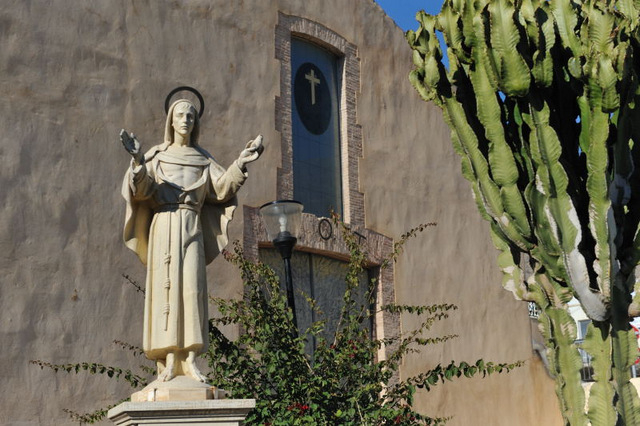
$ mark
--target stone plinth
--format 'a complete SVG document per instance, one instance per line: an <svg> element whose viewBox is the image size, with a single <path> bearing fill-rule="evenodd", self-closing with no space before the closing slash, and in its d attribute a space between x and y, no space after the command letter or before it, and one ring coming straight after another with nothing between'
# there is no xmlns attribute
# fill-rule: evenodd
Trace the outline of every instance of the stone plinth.
<svg viewBox="0 0 640 426"><path fill-rule="evenodd" d="M169 381L155 380L143 389L135 393L131 397L131 402L180 401L195 401L217 399L222 399L221 392L214 387L185 376L179 376Z"/></svg>
<svg viewBox="0 0 640 426"><path fill-rule="evenodd" d="M249 411L255 407L255 399L249 399L243 400L233 399L221 400L146 402L125 402L108 411L108 417L114 424L125 426L152 425L172 426L195 425L238 426L244 424L244 420Z"/></svg>

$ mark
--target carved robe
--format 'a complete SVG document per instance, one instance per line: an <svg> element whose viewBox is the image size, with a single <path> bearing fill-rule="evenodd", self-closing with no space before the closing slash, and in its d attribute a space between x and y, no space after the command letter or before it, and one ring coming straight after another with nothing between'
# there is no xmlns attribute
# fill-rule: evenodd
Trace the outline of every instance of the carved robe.
<svg viewBox="0 0 640 426"><path fill-rule="evenodd" d="M235 195L247 176L235 163L226 171L208 153L196 145L175 153L168 149L166 143L150 150L145 156L145 163L136 167L132 164L125 177L122 192L127 204L124 237L126 245L135 252L147 267L144 316L143 349L149 359L165 359L168 351L187 350L202 353L208 349L208 300L205 268L228 243L227 226L237 205ZM189 175L200 177L183 187L172 181L172 175L182 167L191 168Z"/></svg>

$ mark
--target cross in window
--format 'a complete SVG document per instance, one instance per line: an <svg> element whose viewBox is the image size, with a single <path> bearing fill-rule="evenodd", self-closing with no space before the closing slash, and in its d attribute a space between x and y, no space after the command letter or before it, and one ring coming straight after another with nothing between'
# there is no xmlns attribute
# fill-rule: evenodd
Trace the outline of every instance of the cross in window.
<svg viewBox="0 0 640 426"><path fill-rule="evenodd" d="M313 69L311 69L309 73L305 75L305 79L306 79L310 82L311 88L311 101L312 105L315 105L316 101L315 96L315 86L320 84L321 81L317 78Z"/></svg>

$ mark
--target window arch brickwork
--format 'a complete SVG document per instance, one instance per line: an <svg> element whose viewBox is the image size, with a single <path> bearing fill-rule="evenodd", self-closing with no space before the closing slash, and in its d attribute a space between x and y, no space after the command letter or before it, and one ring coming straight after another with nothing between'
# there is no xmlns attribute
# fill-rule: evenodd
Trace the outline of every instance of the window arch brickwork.
<svg viewBox="0 0 640 426"><path fill-rule="evenodd" d="M348 42L341 36L322 25L304 18L292 16L280 13L275 33L275 56L280 62L280 96L276 97L275 119L276 129L281 135L282 166L278 171L278 181L277 194L280 199L293 199L292 137L291 111L292 107L291 66L291 36L307 40L332 52L339 57L340 119L343 208L345 222L358 226L364 226L364 196L358 189L358 162L362 155L362 131L356 120L356 94L360 87L360 69L356 46Z"/></svg>

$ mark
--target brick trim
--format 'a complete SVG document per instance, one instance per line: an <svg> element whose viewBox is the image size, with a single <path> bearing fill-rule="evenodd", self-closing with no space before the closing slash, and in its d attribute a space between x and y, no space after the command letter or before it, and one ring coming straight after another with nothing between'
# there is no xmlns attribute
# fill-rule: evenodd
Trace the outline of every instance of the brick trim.
<svg viewBox="0 0 640 426"><path fill-rule="evenodd" d="M365 226L364 195L358 189L358 170L359 160L362 156L362 128L357 122L357 93L360 88L360 65L356 46L348 42L341 36L322 25L304 18L279 13L279 18L275 33L275 56L280 62L280 94L275 101L275 117L276 129L281 135L282 162L277 174L277 193L279 199L289 199L293 198L292 111L291 93L291 36L308 40L331 51L339 57L338 61L340 96L340 128L343 205L343 220L355 226Z"/></svg>

